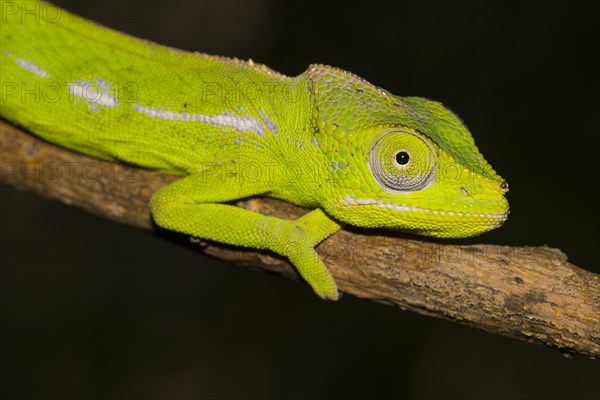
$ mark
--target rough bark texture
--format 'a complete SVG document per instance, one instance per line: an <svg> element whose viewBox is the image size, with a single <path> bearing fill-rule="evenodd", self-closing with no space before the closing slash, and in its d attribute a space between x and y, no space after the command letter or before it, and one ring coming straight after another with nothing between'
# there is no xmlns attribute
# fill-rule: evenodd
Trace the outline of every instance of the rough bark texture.
<svg viewBox="0 0 600 400"><path fill-rule="evenodd" d="M455 321L491 332L559 349L564 352L600 357L600 276L579 268L567 262L566 256L559 250L546 247L514 247L490 245L458 246L382 232L344 230L322 243L318 250L342 291L360 297L391 304L423 314ZM157 173L92 159L44 142L0 120L1 182L22 189L30 190L116 221L149 230L154 229L147 202L153 192L176 178ZM284 260L266 253L207 243L201 247L205 253L240 266L257 267L297 279L295 270ZM303 210L283 202L270 199L251 199L238 204L261 213L293 219L302 214Z"/></svg>

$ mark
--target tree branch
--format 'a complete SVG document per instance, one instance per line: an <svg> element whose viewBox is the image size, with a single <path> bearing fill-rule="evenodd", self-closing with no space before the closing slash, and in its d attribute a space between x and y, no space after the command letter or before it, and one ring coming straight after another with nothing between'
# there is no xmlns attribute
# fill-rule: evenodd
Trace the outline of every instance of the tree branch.
<svg viewBox="0 0 600 400"><path fill-rule="evenodd" d="M600 357L600 276L573 266L561 251L545 247L514 247L490 245L458 246L384 232L373 233L359 230L344 230L322 243L317 249L342 291L364 298L391 304L423 314L455 321L498 334L559 349L564 352ZM160 187L176 179L159 173L96 160L46 143L0 120L1 182L22 189L30 190L115 221L149 230L154 229L148 206L149 197ZM240 266L257 267L297 279L297 272L284 260L266 253L210 243L201 247L205 253ZM303 213L301 209L280 201L269 199L250 199L238 205L265 214L294 219Z"/></svg>

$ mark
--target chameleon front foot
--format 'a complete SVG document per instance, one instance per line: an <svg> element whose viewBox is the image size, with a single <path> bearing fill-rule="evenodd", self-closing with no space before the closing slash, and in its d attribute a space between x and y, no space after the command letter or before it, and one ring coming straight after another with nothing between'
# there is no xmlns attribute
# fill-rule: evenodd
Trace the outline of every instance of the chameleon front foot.
<svg viewBox="0 0 600 400"><path fill-rule="evenodd" d="M321 298L335 300L339 298L338 290L333 278L313 248L323 240L340 229L340 225L331 219L320 209L314 210L296 220L283 220L279 218L263 215L227 204L219 203L253 195L250 187L248 193L240 192L237 187L224 185L217 179L220 175L191 175L162 188L153 195L151 202L152 213L156 223L161 227L198 237L238 246L269 250L288 258L301 275Z"/></svg>
<svg viewBox="0 0 600 400"><path fill-rule="evenodd" d="M319 297L330 300L339 300L339 293L335 281L315 250L314 247L336 231L340 229L340 225L331 219L320 209L316 209L293 221L284 221L289 230L282 232L282 242L276 246L284 249L278 253L286 256Z"/></svg>
<svg viewBox="0 0 600 400"><path fill-rule="evenodd" d="M286 255L290 261L296 268L300 274L312 288L319 297L329 300L339 300L339 293L336 284L332 276L314 249L310 247L298 246L294 246L294 248Z"/></svg>

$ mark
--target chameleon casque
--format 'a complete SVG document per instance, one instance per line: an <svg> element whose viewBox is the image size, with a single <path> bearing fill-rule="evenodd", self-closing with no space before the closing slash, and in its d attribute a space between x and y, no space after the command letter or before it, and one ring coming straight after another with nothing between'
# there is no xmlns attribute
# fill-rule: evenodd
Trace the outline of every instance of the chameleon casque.
<svg viewBox="0 0 600 400"><path fill-rule="evenodd" d="M254 62L183 51L151 43L100 26L43 2L27 1L3 1L0 37L1 116L56 144L101 159L124 162L183 177L153 194L150 207L157 226L224 243L272 251L288 258L321 298L338 299L337 285L315 251L315 246L346 224L362 227L395 229L426 236L453 238L474 236L500 226L508 217L507 184L481 156L469 131L455 114L438 102L416 97L398 97L346 71L323 65L312 65L298 77L287 77ZM248 211L227 203L254 195L275 197L313 210L297 220L285 220Z"/></svg>

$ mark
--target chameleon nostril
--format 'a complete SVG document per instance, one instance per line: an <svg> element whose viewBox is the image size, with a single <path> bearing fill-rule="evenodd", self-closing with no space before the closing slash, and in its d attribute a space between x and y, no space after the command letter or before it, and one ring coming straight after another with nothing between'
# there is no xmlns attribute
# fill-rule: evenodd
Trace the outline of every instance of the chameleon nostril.
<svg viewBox="0 0 600 400"><path fill-rule="evenodd" d="M508 182L505 180L503 180L500 185L501 189L506 190L510 189L509 188Z"/></svg>

